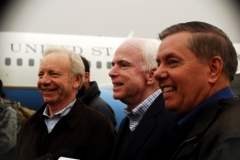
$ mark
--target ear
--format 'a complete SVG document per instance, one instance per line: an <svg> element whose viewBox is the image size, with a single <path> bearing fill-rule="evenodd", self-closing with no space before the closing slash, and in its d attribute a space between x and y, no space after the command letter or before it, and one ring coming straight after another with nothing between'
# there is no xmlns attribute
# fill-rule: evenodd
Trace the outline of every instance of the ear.
<svg viewBox="0 0 240 160"><path fill-rule="evenodd" d="M74 88L78 88L82 81L82 76L79 74L74 76L73 86Z"/></svg>
<svg viewBox="0 0 240 160"><path fill-rule="evenodd" d="M156 79L154 77L154 73L156 70L157 69L153 69L149 72L147 72L147 84L151 85L155 83L156 81Z"/></svg>
<svg viewBox="0 0 240 160"><path fill-rule="evenodd" d="M89 82L90 80L90 73L89 72L85 72L85 78L84 82Z"/></svg>
<svg viewBox="0 0 240 160"><path fill-rule="evenodd" d="M217 83L216 82L219 78L221 74L223 66L223 62L221 58L222 57L216 56L212 57L209 61L209 78L208 82L211 84Z"/></svg>

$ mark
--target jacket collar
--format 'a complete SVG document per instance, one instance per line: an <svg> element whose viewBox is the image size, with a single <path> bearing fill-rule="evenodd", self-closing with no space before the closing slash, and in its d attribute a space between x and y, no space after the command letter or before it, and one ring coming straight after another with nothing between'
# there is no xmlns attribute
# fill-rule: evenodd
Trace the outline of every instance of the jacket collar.
<svg viewBox="0 0 240 160"><path fill-rule="evenodd" d="M67 115L66 115L61 118L64 119L69 127L74 128L76 128L79 123L83 118L85 113L86 113L87 107L78 97L72 108ZM36 121L40 121L44 122L44 117L43 113L46 106L47 106L46 102L33 116L31 120L31 125L33 125Z"/></svg>
<svg viewBox="0 0 240 160"><path fill-rule="evenodd" d="M203 116L199 116L201 112L206 106L217 101L221 99L225 99L232 98L234 95L230 88L228 87L225 88L219 91L206 100L189 113L183 118L178 122L176 126L173 127L176 128L178 133L182 140L183 141L187 136L193 128L193 127L197 121L198 117L199 119L204 121L205 120L201 118L204 117L208 115L208 113L204 114L201 114ZM214 112L215 114L215 111Z"/></svg>

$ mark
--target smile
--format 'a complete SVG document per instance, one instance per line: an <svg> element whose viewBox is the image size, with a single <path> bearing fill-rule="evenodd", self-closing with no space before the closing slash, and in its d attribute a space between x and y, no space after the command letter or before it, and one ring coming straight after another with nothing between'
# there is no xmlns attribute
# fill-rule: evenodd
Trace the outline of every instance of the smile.
<svg viewBox="0 0 240 160"><path fill-rule="evenodd" d="M177 87L166 87L162 88L162 90L163 93L169 92L177 89L175 88Z"/></svg>
<svg viewBox="0 0 240 160"><path fill-rule="evenodd" d="M122 86L124 84L116 83L118 84L114 83L113 86L114 87Z"/></svg>

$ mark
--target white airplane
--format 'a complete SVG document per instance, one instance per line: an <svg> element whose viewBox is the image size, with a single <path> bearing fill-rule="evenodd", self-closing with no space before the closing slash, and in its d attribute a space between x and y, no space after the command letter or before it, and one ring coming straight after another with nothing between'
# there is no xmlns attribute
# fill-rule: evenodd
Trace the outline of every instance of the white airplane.
<svg viewBox="0 0 240 160"><path fill-rule="evenodd" d="M0 32L0 78L3 82L4 86L4 91L9 99L19 102L24 106L36 110L41 107L44 102L42 97L37 88L38 72L43 50L49 45L61 45L70 49L83 56L90 61L91 81L97 81L101 91L101 97L111 105L115 112L117 121L117 130L121 121L125 116L123 109L124 110L125 105L118 100L114 100L112 96L112 89L111 80L108 74L115 51L118 47L126 38L120 38L108 37L65 35L51 34L8 32ZM236 74L235 79L231 84L231 87L235 94L240 94L240 44L234 44L238 54L238 70Z"/></svg>

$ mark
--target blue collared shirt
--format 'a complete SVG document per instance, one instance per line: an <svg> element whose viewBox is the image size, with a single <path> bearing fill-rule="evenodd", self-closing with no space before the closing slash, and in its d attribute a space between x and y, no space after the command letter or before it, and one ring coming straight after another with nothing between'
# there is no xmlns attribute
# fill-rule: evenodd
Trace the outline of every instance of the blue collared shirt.
<svg viewBox="0 0 240 160"><path fill-rule="evenodd" d="M180 131L180 138L182 143L186 138L190 132L192 128L196 122L199 115L202 109L209 104L213 102L217 101L221 99L228 99L234 97L234 93L232 91L229 87L227 87L217 92L213 95L203 102L178 122L174 128L176 128L178 127L178 134Z"/></svg>
<svg viewBox="0 0 240 160"><path fill-rule="evenodd" d="M59 120L64 116L68 114L71 109L76 101L76 99L66 107L60 111L56 113L55 113L51 118L48 112L48 104L45 108L43 114L45 118L45 123L48 129L48 133L50 133Z"/></svg>
<svg viewBox="0 0 240 160"><path fill-rule="evenodd" d="M139 123L143 116L147 110L159 95L161 92L161 90L159 89L156 91L141 103L135 108L131 111L128 111L126 107L124 110L124 111L127 115L127 116L129 119L129 127L131 131L134 131Z"/></svg>

